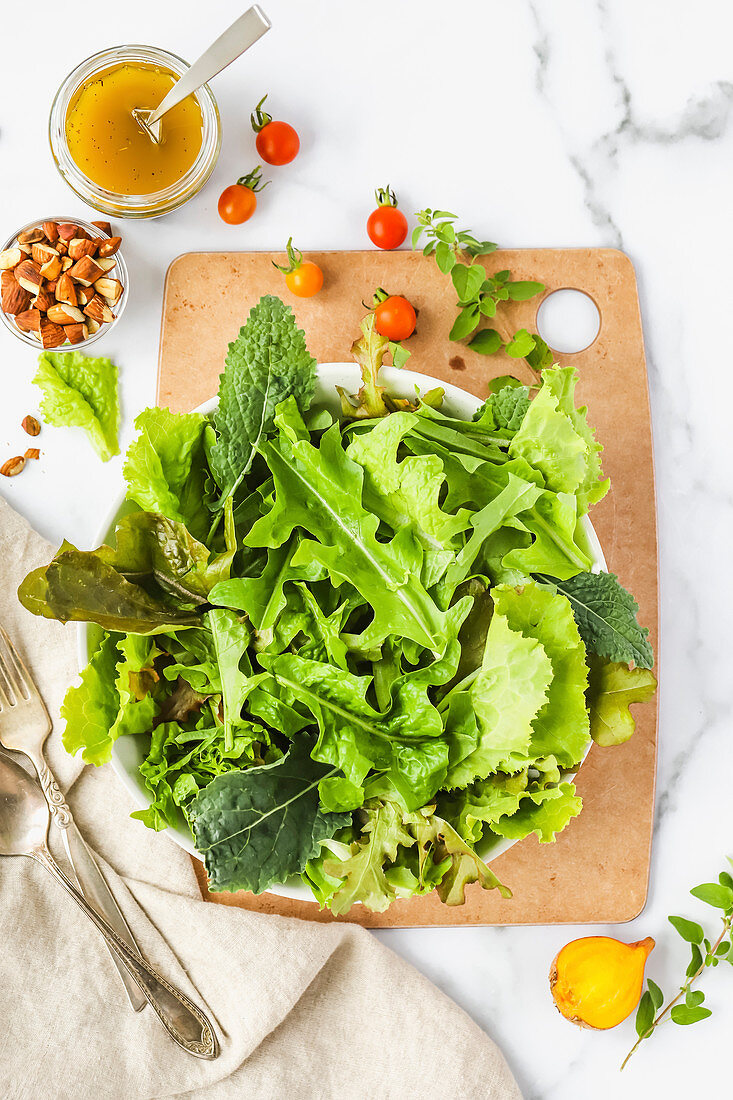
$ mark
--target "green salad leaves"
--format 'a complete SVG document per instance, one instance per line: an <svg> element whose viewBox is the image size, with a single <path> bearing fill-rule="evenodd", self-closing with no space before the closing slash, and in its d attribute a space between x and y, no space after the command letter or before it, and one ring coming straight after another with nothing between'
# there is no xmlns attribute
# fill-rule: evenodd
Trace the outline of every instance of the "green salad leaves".
<svg viewBox="0 0 733 1100"><path fill-rule="evenodd" d="M342 420L312 406L316 365L288 307L271 296L256 305L228 353L215 414L208 416L149 409L140 414L124 466L128 498L109 544L87 552L65 543L50 564L29 574L18 592L23 605L38 615L97 624L101 639L78 686L70 688L63 706L65 747L97 765L109 760L118 737L136 737L151 804L136 814L152 829L188 825L215 889L260 891L300 874L320 903L339 915L358 902L381 912L396 899L436 891L445 904L460 904L470 883L511 896L484 861L498 843L530 836L548 844L582 809L572 779L593 738L603 747L626 741L635 727L629 705L649 699L655 688L650 643L636 619L637 604L613 574L594 572L585 515L606 490L598 445L583 409L574 407L574 370L546 368L537 395L510 379L499 379L471 422L454 418L436 390L412 403L389 396L377 377L382 354L366 328L354 351L364 376L360 395L341 394Z"/></svg>

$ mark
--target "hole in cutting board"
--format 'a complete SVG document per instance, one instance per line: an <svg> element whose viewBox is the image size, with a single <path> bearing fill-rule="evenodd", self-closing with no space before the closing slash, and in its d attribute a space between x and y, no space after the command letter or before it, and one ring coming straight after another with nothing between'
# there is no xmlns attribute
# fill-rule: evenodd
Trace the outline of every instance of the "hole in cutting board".
<svg viewBox="0 0 733 1100"><path fill-rule="evenodd" d="M600 329L600 313L593 299L587 294L576 289L567 288L551 292L539 306L536 319L537 331L544 341L555 351L565 354L578 353L588 348L595 340Z"/></svg>

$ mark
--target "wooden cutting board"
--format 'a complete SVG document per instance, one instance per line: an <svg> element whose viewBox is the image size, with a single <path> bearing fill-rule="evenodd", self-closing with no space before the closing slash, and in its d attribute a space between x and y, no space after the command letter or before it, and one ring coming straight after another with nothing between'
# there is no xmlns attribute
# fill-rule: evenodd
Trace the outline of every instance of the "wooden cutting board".
<svg viewBox="0 0 733 1100"><path fill-rule="evenodd" d="M439 272L433 260L414 253L365 251L308 254L324 269L325 289L312 300L294 299L270 261L284 257L268 253L188 253L176 259L168 270L164 298L157 401L177 411L187 411L215 394L228 343L235 337L251 306L265 293L278 294L292 306L312 354L321 362L346 361L367 303L378 285L409 298L419 312L418 331L409 343L412 368L458 385L483 399L489 377L522 371L517 362L499 356L486 358L447 340L456 307L450 279ZM464 907L447 908L434 896L395 902L385 914L373 914L358 905L345 919L370 927L627 921L639 913L646 902L654 805L657 715L656 702L636 707L637 731L626 745L605 749L593 746L578 775L577 787L584 800L583 811L552 844L540 845L534 835L516 845L491 865L513 892L511 901L471 886ZM485 261L489 273L509 267L515 278L541 280L550 291L570 287L587 292L601 312L601 330L591 346L575 355L557 354L558 363L577 367L579 399L589 406L589 418L605 446L604 469L611 479L612 490L591 514L610 568L635 595L656 652L658 611L654 471L645 356L635 274L629 257L613 249L531 249L496 252ZM195 861L203 893L212 902L326 922L336 919L313 903L292 901L273 894L208 894L203 866ZM536 331L537 300L507 306L507 325Z"/></svg>

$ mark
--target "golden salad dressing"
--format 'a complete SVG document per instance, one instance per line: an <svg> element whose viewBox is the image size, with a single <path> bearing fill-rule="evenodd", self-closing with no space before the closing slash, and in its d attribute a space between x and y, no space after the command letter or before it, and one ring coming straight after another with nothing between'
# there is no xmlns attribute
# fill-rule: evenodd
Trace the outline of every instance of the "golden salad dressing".
<svg viewBox="0 0 733 1100"><path fill-rule="evenodd" d="M136 62L112 67L99 73L79 90L71 101L66 117L65 129L69 152L79 168L94 184L121 195L143 195L158 192L180 180L194 163L201 149L203 124L201 108L196 98L191 96L169 111L161 121L161 144L156 144L140 128L131 113L134 107L150 110L158 107L178 77L168 68Z"/></svg>

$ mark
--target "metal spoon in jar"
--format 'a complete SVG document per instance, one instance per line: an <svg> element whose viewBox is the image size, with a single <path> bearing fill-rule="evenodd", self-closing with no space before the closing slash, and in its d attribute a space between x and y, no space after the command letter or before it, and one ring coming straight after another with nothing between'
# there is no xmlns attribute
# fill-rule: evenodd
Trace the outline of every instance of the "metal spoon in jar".
<svg viewBox="0 0 733 1100"><path fill-rule="evenodd" d="M161 140L160 120L166 113L210 80L240 56L270 29L272 23L256 3L234 22L204 53L175 84L155 110L133 109L132 114L138 124L154 143L159 144Z"/></svg>
<svg viewBox="0 0 733 1100"><path fill-rule="evenodd" d="M72 884L51 855L47 846L50 812L39 782L9 756L0 751L0 856L27 856L39 863L51 873L92 921L138 985L173 1040L191 1055L206 1059L216 1058L219 1053L219 1044L212 1025L203 1012L184 994L160 975L119 937L107 922Z"/></svg>

